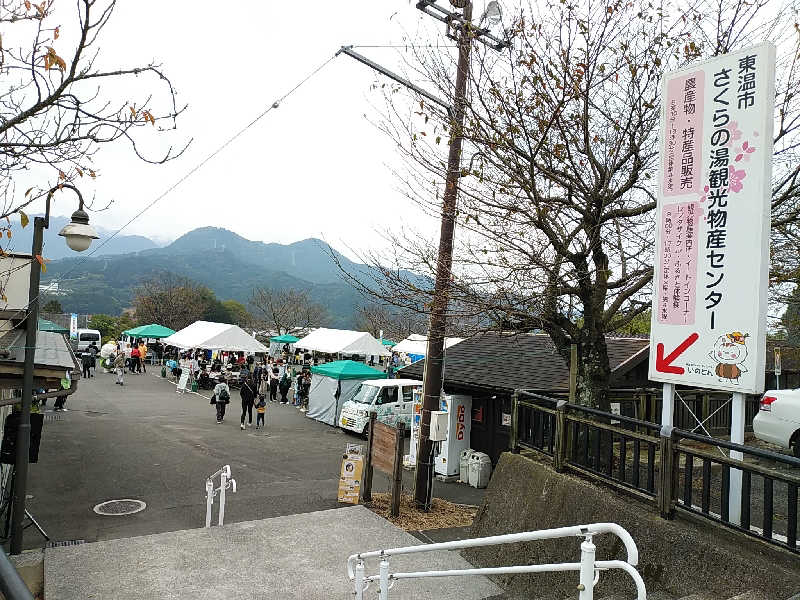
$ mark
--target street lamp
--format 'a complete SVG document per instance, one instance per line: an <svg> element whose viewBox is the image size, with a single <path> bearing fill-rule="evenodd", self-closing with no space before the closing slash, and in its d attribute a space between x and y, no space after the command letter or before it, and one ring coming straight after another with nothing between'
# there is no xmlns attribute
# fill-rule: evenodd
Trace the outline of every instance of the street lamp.
<svg viewBox="0 0 800 600"><path fill-rule="evenodd" d="M88 215L83 209L84 202L80 191L72 185L64 183L47 191L45 217L34 217L34 225L29 286L29 301L26 313L26 335L21 412L17 430L11 529L10 554L19 554L22 549L30 442L30 416L33 391L34 359L37 342L39 291L41 268L40 259L43 247L43 231L49 227L50 205L54 192L64 189L70 189L77 194L79 201L79 208L73 213L71 222L62 229L59 235L64 236L69 247L79 252L87 249L93 239L97 239L98 235L90 225Z"/></svg>

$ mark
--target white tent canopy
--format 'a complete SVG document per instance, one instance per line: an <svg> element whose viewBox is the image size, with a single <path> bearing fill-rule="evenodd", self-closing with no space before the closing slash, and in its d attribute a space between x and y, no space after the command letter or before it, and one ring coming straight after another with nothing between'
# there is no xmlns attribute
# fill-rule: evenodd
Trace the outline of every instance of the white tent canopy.
<svg viewBox="0 0 800 600"><path fill-rule="evenodd" d="M426 355L427 351L427 336L412 333L409 337L395 345L392 349L393 351L417 355ZM451 337L445 338L445 348L448 348L463 341L466 338Z"/></svg>
<svg viewBox="0 0 800 600"><path fill-rule="evenodd" d="M382 344L367 332L362 332L346 330L319 328L296 342L294 347L298 348L334 354L338 353L369 356L390 356L391 352L385 348Z"/></svg>
<svg viewBox="0 0 800 600"><path fill-rule="evenodd" d="M186 349L191 348L200 348L214 350L238 351L253 353L257 352L266 353L268 349L253 337L237 326L228 324L198 321L168 337L161 340L163 344Z"/></svg>

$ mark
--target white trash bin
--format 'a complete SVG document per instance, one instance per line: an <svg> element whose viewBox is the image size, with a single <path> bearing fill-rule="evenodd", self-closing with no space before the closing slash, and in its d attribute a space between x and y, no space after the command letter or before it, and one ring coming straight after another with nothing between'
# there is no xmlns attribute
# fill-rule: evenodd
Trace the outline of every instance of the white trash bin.
<svg viewBox="0 0 800 600"><path fill-rule="evenodd" d="M487 488L492 470L491 460L487 454L480 452L474 452L470 455L469 464L469 485L476 488Z"/></svg>
<svg viewBox="0 0 800 600"><path fill-rule="evenodd" d="M461 483L469 484L469 460L473 450L469 448L462 451L460 455L459 470L459 478Z"/></svg>

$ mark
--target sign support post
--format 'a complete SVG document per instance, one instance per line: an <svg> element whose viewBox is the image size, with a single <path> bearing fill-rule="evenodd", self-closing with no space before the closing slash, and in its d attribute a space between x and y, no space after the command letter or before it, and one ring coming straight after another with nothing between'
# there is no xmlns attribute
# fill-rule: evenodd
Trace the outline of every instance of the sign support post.
<svg viewBox="0 0 800 600"><path fill-rule="evenodd" d="M674 427L674 384L665 382L663 384L662 401L662 409L661 424L663 428L665 426Z"/></svg>
<svg viewBox="0 0 800 600"><path fill-rule="evenodd" d="M733 392L732 397L730 440L733 443L744 444L745 417L745 394L738 392ZM742 473L741 469L731 468L730 473L729 502L729 522L739 525L741 521ZM730 458L739 461L743 460L743 455L740 451L731 450L729 454Z"/></svg>

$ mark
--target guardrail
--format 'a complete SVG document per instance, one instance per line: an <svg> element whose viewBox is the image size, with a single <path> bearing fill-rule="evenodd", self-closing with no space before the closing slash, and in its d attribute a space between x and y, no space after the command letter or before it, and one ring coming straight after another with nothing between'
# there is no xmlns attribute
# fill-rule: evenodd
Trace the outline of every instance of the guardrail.
<svg viewBox="0 0 800 600"><path fill-rule="evenodd" d="M635 568L638 563L638 550L633 539L625 529L615 523L598 523L592 524L495 536L374 551L351 555L346 563L349 580L354 581L355 600L363 600L365 592L374 581L379 585L379 600L388 600L390 590L397 581L404 579L417 579L437 577L503 575L508 574L577 571L579 575L579 600L593 600L593 592L603 570L620 569L626 571L634 581L637 591L637 600L646 600L646 588L641 576ZM393 556L451 550L560 538L577 537L583 538L580 548L580 562L509 566L505 567L441 570L390 573L389 557ZM625 546L627 557L626 561L595 561L596 548L592 541L593 536L608 533L615 534ZM365 559L380 558L378 575L366 575Z"/></svg>
<svg viewBox="0 0 800 600"><path fill-rule="evenodd" d="M206 479L206 517L205 528L211 528L212 510L215 496L219 493L220 498L219 503L218 526L223 526L224 520L226 497L226 491L231 488L233 493L237 493L236 480L231 478L231 471L229 465L225 465L220 469ZM219 475L220 477L220 487L214 488L214 478Z"/></svg>
<svg viewBox="0 0 800 600"><path fill-rule="evenodd" d="M695 514L724 526L800 554L798 539L798 488L800 484L800 458L742 445L680 429L662 428L657 424L569 403L530 392L519 391L515 394L512 409L511 447L513 452L528 449L552 457L555 470L574 472L632 494L648 502L655 502L663 519L673 519L677 510ZM742 481L742 499L730 499L731 477L740 477ZM742 460L730 457L723 449L740 453Z"/></svg>
<svg viewBox="0 0 800 600"><path fill-rule="evenodd" d="M34 600L33 594L30 591L13 565L4 550L0 548L0 590L6 600Z"/></svg>

